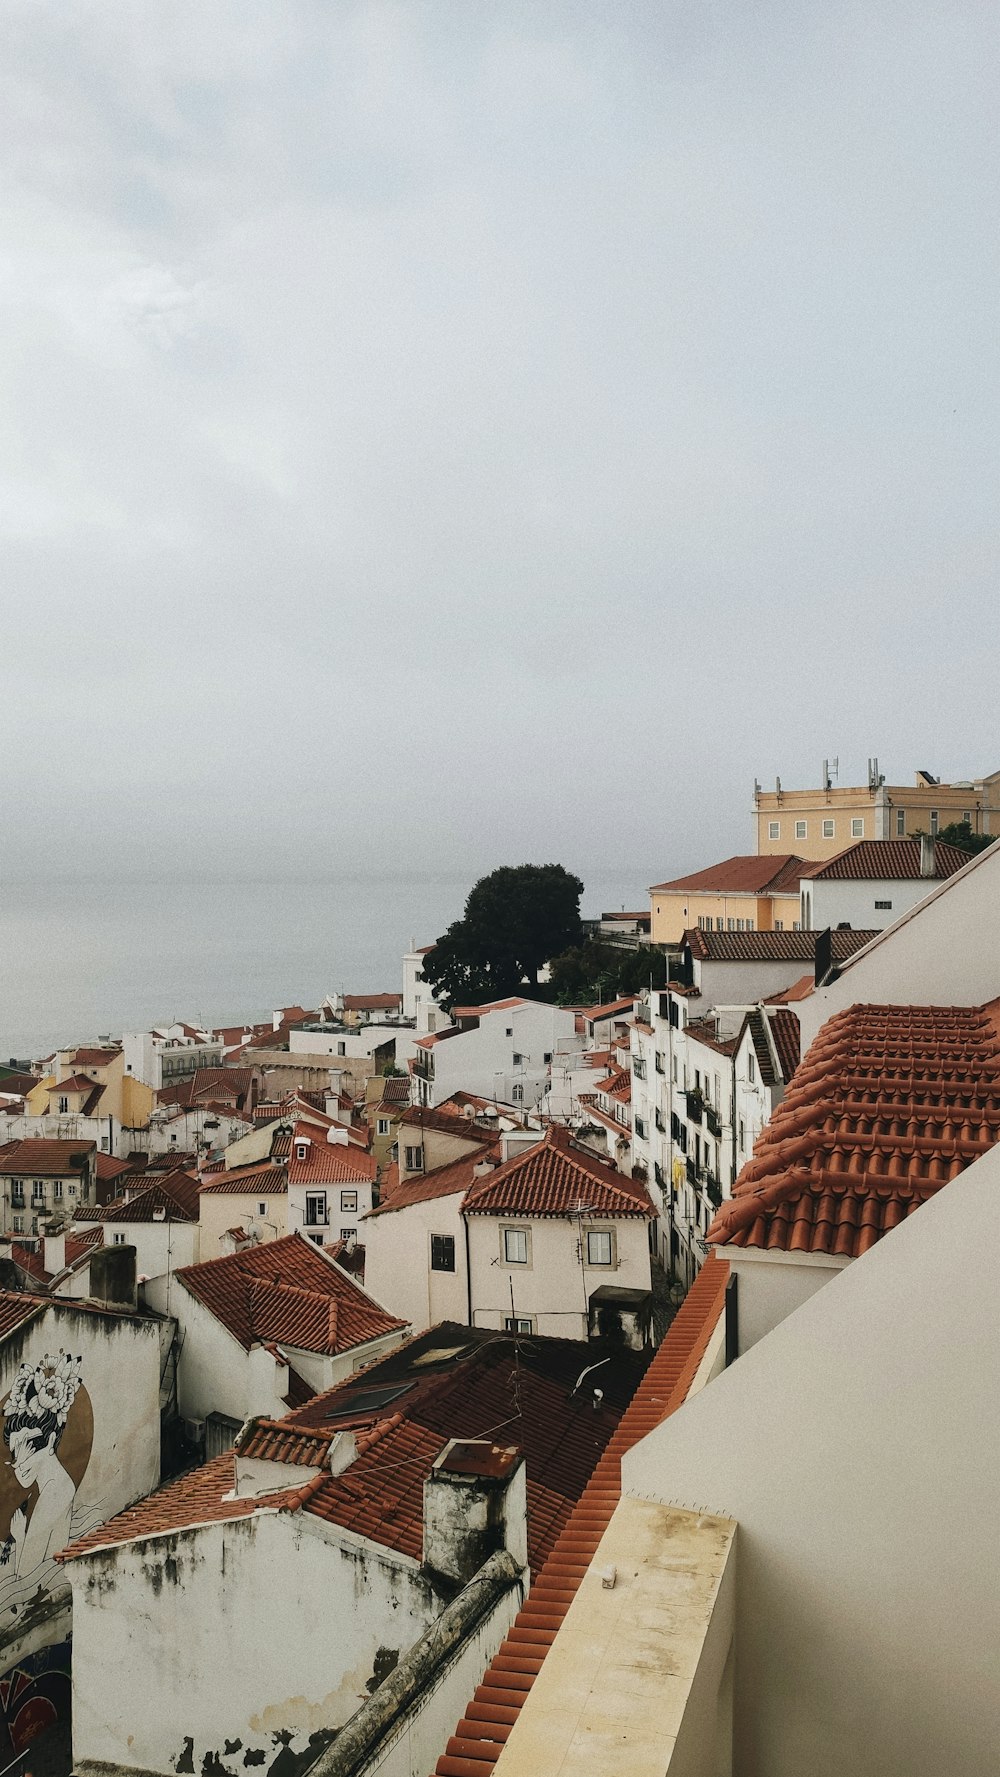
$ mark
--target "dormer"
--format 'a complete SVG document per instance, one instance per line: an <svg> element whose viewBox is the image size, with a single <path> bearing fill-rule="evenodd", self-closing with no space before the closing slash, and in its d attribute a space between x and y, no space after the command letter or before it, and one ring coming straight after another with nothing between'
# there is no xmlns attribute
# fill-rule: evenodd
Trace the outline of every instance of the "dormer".
<svg viewBox="0 0 1000 1777"><path fill-rule="evenodd" d="M295 1160L301 1164L309 1160L312 1143L308 1137L296 1135L293 1144Z"/></svg>

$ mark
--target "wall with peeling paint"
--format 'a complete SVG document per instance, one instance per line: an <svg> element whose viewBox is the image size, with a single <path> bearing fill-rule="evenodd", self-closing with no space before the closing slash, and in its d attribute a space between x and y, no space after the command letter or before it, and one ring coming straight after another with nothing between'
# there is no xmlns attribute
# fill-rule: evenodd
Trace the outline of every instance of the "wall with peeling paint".
<svg viewBox="0 0 1000 1777"><path fill-rule="evenodd" d="M413 1562L306 1515L270 1511L224 1524L212 1524L96 1553L67 1565L74 1601L73 1768L84 1777L95 1763L189 1777L241 1777L250 1769L269 1777L295 1777L357 1709L375 1684L438 1616L443 1605Z"/></svg>

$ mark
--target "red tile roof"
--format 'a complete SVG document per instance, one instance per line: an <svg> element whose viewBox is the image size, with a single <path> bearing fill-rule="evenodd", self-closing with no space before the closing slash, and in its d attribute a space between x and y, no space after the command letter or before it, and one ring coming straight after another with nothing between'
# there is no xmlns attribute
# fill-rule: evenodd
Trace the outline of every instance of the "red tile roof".
<svg viewBox="0 0 1000 1777"><path fill-rule="evenodd" d="M485 1128L471 1117L466 1117L458 1111L449 1111L443 1108L433 1109L417 1106L409 1106L398 1120L400 1129L425 1129L464 1138L475 1144L488 1145L495 1141L495 1130Z"/></svg>
<svg viewBox="0 0 1000 1777"><path fill-rule="evenodd" d="M631 1077L629 1072L619 1068L605 1078L594 1083L594 1090L623 1103L631 1102Z"/></svg>
<svg viewBox="0 0 1000 1777"><path fill-rule="evenodd" d="M75 1067L88 1068L99 1068L106 1067L120 1057L122 1052L120 1048L99 1048L81 1048L76 1050L70 1059L70 1064Z"/></svg>
<svg viewBox="0 0 1000 1777"><path fill-rule="evenodd" d="M295 1425L286 1420L276 1420L264 1417L251 1421L237 1442L236 1449L242 1458L279 1462L294 1466L322 1466L328 1455L331 1437L329 1432L316 1432L308 1428Z"/></svg>
<svg viewBox="0 0 1000 1777"><path fill-rule="evenodd" d="M362 1219L366 1220L404 1209L414 1204L433 1200L468 1190L475 1182L475 1168L489 1160L499 1161L500 1149L498 1143L424 1173L418 1173L392 1186L391 1193Z"/></svg>
<svg viewBox="0 0 1000 1777"><path fill-rule="evenodd" d="M343 995L343 1007L345 1011L398 1010L401 1004L402 996L398 993L389 992L364 995Z"/></svg>
<svg viewBox="0 0 1000 1777"><path fill-rule="evenodd" d="M540 1217L573 1214L583 1206L596 1215L612 1217L655 1216L656 1212L643 1183L624 1176L573 1141L567 1130L552 1124L539 1144L509 1159L487 1177L471 1185L462 1208L465 1214L511 1214Z"/></svg>
<svg viewBox="0 0 1000 1777"><path fill-rule="evenodd" d="M49 1304L46 1300L20 1291L12 1292L0 1291L0 1339L6 1338L26 1321L36 1315Z"/></svg>
<svg viewBox="0 0 1000 1777"><path fill-rule="evenodd" d="M922 879L921 862L921 841L917 838L883 840L861 840L834 857L804 866L801 877L815 880L894 881L918 881ZM970 853L946 843L935 840L935 865L926 882L945 880L969 863Z"/></svg>
<svg viewBox="0 0 1000 1777"><path fill-rule="evenodd" d="M263 1196L288 1194L288 1172L286 1165L249 1165L245 1167L230 1169L208 1175L210 1181L201 1185L201 1195L238 1194L259 1194Z"/></svg>
<svg viewBox="0 0 1000 1777"><path fill-rule="evenodd" d="M130 1161L116 1158L110 1155L98 1152L95 1157L96 1178L99 1182L104 1183L121 1179L124 1175L133 1171Z"/></svg>
<svg viewBox="0 0 1000 1777"><path fill-rule="evenodd" d="M138 1186L94 1212L92 1219L113 1223L192 1222L199 1220L198 1202L200 1191L197 1179L181 1170Z"/></svg>
<svg viewBox="0 0 1000 1777"><path fill-rule="evenodd" d="M307 1135L304 1128L297 1127L292 1141L288 1163L289 1185L371 1182L376 1178L378 1169L375 1157L357 1147L326 1142L324 1130ZM311 1141L307 1160L298 1160L296 1152L296 1142L305 1139Z"/></svg>
<svg viewBox="0 0 1000 1777"><path fill-rule="evenodd" d="M51 1085L47 1089L49 1094L91 1093L99 1083L84 1074L73 1074Z"/></svg>
<svg viewBox="0 0 1000 1777"><path fill-rule="evenodd" d="M523 1451L527 1472L529 1562L538 1572L618 1427L643 1367L635 1355L616 1352L602 1371L603 1400L595 1407L591 1393L574 1389L588 1352L576 1341L541 1338L526 1341L449 1324L432 1329L365 1370L363 1385L356 1376L310 1401L280 1424L329 1441L340 1428L354 1428L359 1456L336 1478L327 1473L259 1499L228 1500L234 1479L234 1456L231 1452L156 1493L74 1543L60 1557L65 1560L95 1549L220 1519L244 1517L257 1508L299 1509L418 1560L422 1558L423 1489L432 1465L450 1439L500 1436ZM279 1434L270 1421L262 1434L248 1433L255 1456L274 1449ZM371 1406L371 1388L395 1384L400 1392L381 1409Z"/></svg>
<svg viewBox="0 0 1000 1777"><path fill-rule="evenodd" d="M779 1061L783 1081L787 1084L795 1073L800 1059L801 1031L798 1019L793 1013L780 1009L768 1015L772 1034Z"/></svg>
<svg viewBox="0 0 1000 1777"><path fill-rule="evenodd" d="M854 1005L823 1025L734 1186L733 1197L718 1212L706 1236L714 1244L857 1258L1000 1139L1000 1022L997 1003L985 1008L961 1008Z"/></svg>
<svg viewBox="0 0 1000 1777"><path fill-rule="evenodd" d="M597 1022L631 1016L634 1009L635 995L630 995L606 1004L594 1006L584 1009L582 1016L591 1022Z"/></svg>
<svg viewBox="0 0 1000 1777"><path fill-rule="evenodd" d="M335 1351L345 1351L404 1328L408 1324L389 1314L309 1242L296 1234L176 1271L177 1279L217 1318L247 1351L254 1343L276 1342L326 1354Z"/></svg>
<svg viewBox="0 0 1000 1777"><path fill-rule="evenodd" d="M580 1498L564 1525L512 1626L485 1673L437 1764L433 1777L489 1777L603 1537L621 1495L621 1457L684 1403L723 1309L729 1266L710 1259L701 1269Z"/></svg>
<svg viewBox="0 0 1000 1777"><path fill-rule="evenodd" d="M10 1150L0 1157L0 1174L10 1176L66 1178L83 1171L91 1155L97 1152L95 1141L31 1138L15 1143Z"/></svg>
<svg viewBox="0 0 1000 1777"><path fill-rule="evenodd" d="M745 961L813 961L818 932L812 930L796 931L714 932L691 929L683 934L683 942L699 960L714 962ZM870 941L877 933L873 930L856 930L849 928L836 928L831 932L832 960L841 963Z"/></svg>
<svg viewBox="0 0 1000 1777"><path fill-rule="evenodd" d="M653 885L650 893L674 891L740 894L797 894L804 861L792 854L758 855L735 855L712 867L681 878Z"/></svg>

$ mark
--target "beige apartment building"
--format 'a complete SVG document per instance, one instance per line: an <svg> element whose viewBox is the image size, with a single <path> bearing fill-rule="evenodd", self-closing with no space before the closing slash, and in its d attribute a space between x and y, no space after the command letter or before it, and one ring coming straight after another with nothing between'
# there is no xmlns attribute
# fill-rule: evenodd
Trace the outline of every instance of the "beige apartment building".
<svg viewBox="0 0 1000 1777"><path fill-rule="evenodd" d="M654 944L679 945L687 929L739 932L797 930L801 921L799 884L804 865L802 855L737 855L703 871L651 886L651 939Z"/></svg>
<svg viewBox="0 0 1000 1777"><path fill-rule="evenodd" d="M831 783L827 771L825 788L784 790L779 779L774 790L766 791L755 783L753 813L756 850L759 855L796 855L813 860L830 858L858 840L906 838L919 831L935 834L955 822L968 821L973 833L1000 833L1000 770L984 778L945 783L924 770L916 772L913 786L886 785L874 758L869 764L869 780L866 786L849 787Z"/></svg>

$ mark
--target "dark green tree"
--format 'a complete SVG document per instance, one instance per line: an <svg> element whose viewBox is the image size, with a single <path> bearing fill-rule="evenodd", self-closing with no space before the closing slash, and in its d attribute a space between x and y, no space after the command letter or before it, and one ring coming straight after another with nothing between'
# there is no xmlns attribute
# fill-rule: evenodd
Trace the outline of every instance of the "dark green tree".
<svg viewBox="0 0 1000 1777"><path fill-rule="evenodd" d="M940 830L936 836L938 840L974 855L982 851L992 844L995 836L973 832L971 825L968 821L953 822Z"/></svg>
<svg viewBox="0 0 1000 1777"><path fill-rule="evenodd" d="M457 1003L476 1003L529 991L533 997L551 998L551 992L538 987L538 972L552 956L581 941L579 904L584 884L560 865L501 867L477 882L466 900L463 918L452 924L423 959L422 971L447 1009Z"/></svg>
<svg viewBox="0 0 1000 1777"><path fill-rule="evenodd" d="M571 948L550 961L550 986L558 1003L569 1005L591 1005L638 993L650 987L664 988L667 976L667 959L664 951L648 947L631 951L593 939L580 946Z"/></svg>

